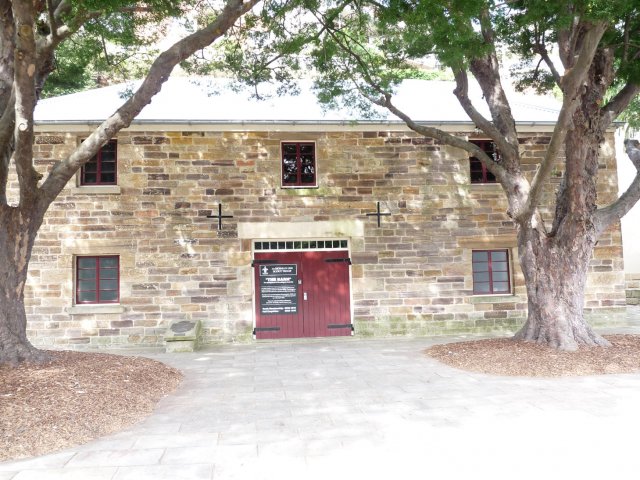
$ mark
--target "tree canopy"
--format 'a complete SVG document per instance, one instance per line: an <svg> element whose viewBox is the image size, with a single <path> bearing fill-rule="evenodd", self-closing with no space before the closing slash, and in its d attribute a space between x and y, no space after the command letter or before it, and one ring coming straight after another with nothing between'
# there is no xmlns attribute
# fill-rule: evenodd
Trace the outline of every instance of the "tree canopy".
<svg viewBox="0 0 640 480"><path fill-rule="evenodd" d="M225 70L241 81L256 87L263 81L276 81L289 84L302 75L316 79L321 100L330 105L338 100L367 109L368 103L356 94L374 95L369 100L377 100L382 90L388 94L399 80L430 75L421 66L426 58L435 58L441 67L456 73L476 74L478 60L493 53L500 69L500 80L511 82L519 89L533 88L540 93L563 92L560 82L572 69L590 30L601 27L604 31L598 34L597 46L616 65L609 77L601 79L609 88L609 97L623 91L625 96L640 80L638 29L640 21L637 2L630 0L608 2L592 1L572 1L548 2L543 0L504 2L481 0L453 0L442 2L391 0L387 2L322 2L294 1L270 10L265 16L254 15L231 36L220 43L223 47L193 60L191 71L201 73ZM627 95L636 98L628 103L624 118L634 122L637 115L637 95Z"/></svg>
<svg viewBox="0 0 640 480"><path fill-rule="evenodd" d="M304 2L287 6L294 11L296 22L284 14L252 19L263 27L246 30L227 40L215 64L228 66L243 81L256 86L265 79L288 80L310 72L315 78L320 100L330 105L341 102L351 107L365 109L372 104L385 108L417 133L464 150L479 159L501 184L508 203L507 215L513 220L528 297L528 320L516 337L570 350L580 345L607 345L585 322L583 313L586 278L593 249L603 232L616 223L640 198L640 173L621 197L608 205L598 205L597 186L599 150L615 119L624 114L632 119L640 88L640 4L631 0L526 1L454 0L435 2L424 0L390 0L386 2ZM419 124L393 104L394 87L403 79L415 76L421 62L431 56L454 75L455 85L453 93L477 129L494 142L501 156L492 158L464 136L454 135L429 125ZM507 85L511 81L518 89L534 89L539 92L557 92L563 102L544 157L533 176L523 172L517 124L512 113ZM541 205L543 188L556 168L564 173L553 205ZM469 81L477 81L490 115L485 116L469 97ZM513 78L507 78L504 67L510 58L518 59L511 69ZM626 144L631 159L637 158L636 143ZM550 209L552 216L541 214Z"/></svg>
<svg viewBox="0 0 640 480"><path fill-rule="evenodd" d="M24 292L31 253L38 231L51 204L73 176L111 137L128 125L160 89L176 65L220 38L245 14L258 4L259 0L229 0L210 13L208 22L177 41L155 57L137 91L120 106L114 106L114 113L97 128L67 157L56 162L45 175L36 169L34 163L34 111L44 85L56 66L56 52L66 42L76 39L85 47L75 50L67 44L67 60L71 51L81 62L73 62L77 71L83 70L97 39L110 39L121 46L120 54L125 55L126 47L143 46L152 26L160 20L180 14L191 1L150 0L143 2L119 0L56 0L20 1L0 0L0 134L0 363L16 364L26 360L46 360L47 354L34 348L27 339ZM13 164L18 182L18 205L9 204L7 197L10 168ZM79 85L87 80L80 77Z"/></svg>

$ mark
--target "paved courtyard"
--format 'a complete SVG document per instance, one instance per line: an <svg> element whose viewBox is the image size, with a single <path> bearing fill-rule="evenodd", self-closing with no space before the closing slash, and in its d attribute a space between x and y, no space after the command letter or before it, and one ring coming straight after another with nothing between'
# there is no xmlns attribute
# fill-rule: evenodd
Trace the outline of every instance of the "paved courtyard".
<svg viewBox="0 0 640 480"><path fill-rule="evenodd" d="M498 377L457 371L423 355L423 350L438 339L367 339L348 338L305 341L282 341L240 346L217 346L191 354L156 354L148 355L183 370L186 379L177 392L161 401L155 413L143 422L123 432L53 454L22 461L0 463L0 480L53 479L110 480L213 479L438 479L461 478L522 479L545 478L638 478L640 471L637 439L640 426L640 374L546 379Z"/></svg>

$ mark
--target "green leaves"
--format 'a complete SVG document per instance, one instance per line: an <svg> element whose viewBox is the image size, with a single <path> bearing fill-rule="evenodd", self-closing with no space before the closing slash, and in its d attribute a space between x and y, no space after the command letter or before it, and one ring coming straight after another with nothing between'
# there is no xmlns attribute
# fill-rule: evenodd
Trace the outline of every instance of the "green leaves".
<svg viewBox="0 0 640 480"><path fill-rule="evenodd" d="M42 94L43 97L62 95L94 87L96 86L94 75L95 71L91 64L93 60L100 54L101 46L97 42L86 39L78 38L64 42L58 49L56 53L56 62L54 71L49 75Z"/></svg>
<svg viewBox="0 0 640 480"><path fill-rule="evenodd" d="M481 35L480 31L481 17L487 6L482 0L452 0L443 2L392 0L388 8L377 10L378 30L385 36L384 47L397 55L404 54L409 58L416 59L431 55L436 56L441 64L455 69L467 64L468 60L486 52L487 45Z"/></svg>
<svg viewBox="0 0 640 480"><path fill-rule="evenodd" d="M236 88L246 84L252 88L255 96L262 96L259 86L262 82L277 81L281 92L296 90L295 80L307 71L302 52L317 34L317 23L302 5L304 4L314 6L313 2L272 1L261 4L260 9L256 9L243 17L242 23L234 27L225 38L214 46L201 52L181 65L187 73L201 75L225 75L234 77L237 81Z"/></svg>
<svg viewBox="0 0 640 480"><path fill-rule="evenodd" d="M49 76L42 93L44 97L69 93L110 83L119 82L142 77L157 54L157 50L153 47L163 36L173 21L184 13L195 1L151 0L140 2L117 0L78 0L69 2L71 8L59 18L71 29L79 27L77 31L57 47L53 72ZM46 37L50 32L49 15L42 12L39 21L41 36Z"/></svg>
<svg viewBox="0 0 640 480"><path fill-rule="evenodd" d="M354 108L365 109L405 78L452 78L450 71L468 71L471 61L496 55L504 60L517 87L545 92L559 89L561 76L574 62L586 31L597 21L606 21L610 25L601 42L601 53L610 55L616 66L615 78L603 77L602 82L640 82L640 8L635 0L581 0L577 1L519 0L504 2L492 0L388 0L381 2L365 0L266 0L231 29L222 41L184 62L181 67L189 74L235 77L237 87L248 85L256 97L262 96L261 82L278 82L280 92L295 92L297 80L302 77L315 79L320 101L329 106L339 103ZM75 0L66 18L71 21L99 10L100 15L86 23L73 40L60 48L57 57L57 69L50 78L45 94L58 93L93 86L97 80L110 82L125 80L143 75L155 54L147 48L162 36L168 20L189 11L185 24L194 29L208 23L218 12L210 2L155 0L137 2L118 0Z"/></svg>

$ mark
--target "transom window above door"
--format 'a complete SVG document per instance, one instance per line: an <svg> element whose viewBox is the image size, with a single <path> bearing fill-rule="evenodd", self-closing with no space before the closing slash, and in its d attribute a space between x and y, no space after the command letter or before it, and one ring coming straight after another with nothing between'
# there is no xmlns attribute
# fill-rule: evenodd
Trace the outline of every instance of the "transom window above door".
<svg viewBox="0 0 640 480"><path fill-rule="evenodd" d="M281 165L282 171L282 187L317 187L315 143L309 142L284 142L281 144L282 154L282 161Z"/></svg>
<svg viewBox="0 0 640 480"><path fill-rule="evenodd" d="M335 239L331 240L317 240L312 240L260 240L254 242L254 250L271 251L302 250L320 250L324 249L333 250L343 250L348 248L348 241Z"/></svg>

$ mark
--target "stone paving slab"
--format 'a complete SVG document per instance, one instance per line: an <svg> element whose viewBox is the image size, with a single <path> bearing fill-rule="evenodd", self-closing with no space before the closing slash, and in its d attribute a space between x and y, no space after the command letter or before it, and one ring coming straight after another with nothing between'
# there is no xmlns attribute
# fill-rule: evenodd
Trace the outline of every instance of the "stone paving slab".
<svg viewBox="0 0 640 480"><path fill-rule="evenodd" d="M453 339L355 339L261 342L252 345L211 347L200 352L180 354L145 354L183 370L186 379L176 393L162 400L152 416L127 430L62 452L22 461L0 463L0 480L51 479L141 480L183 479L303 480L460 478L522 479L547 478L639 478L640 464L635 440L640 422L640 374L563 378L498 377L455 370L424 356L422 352L430 344Z"/></svg>
<svg viewBox="0 0 640 480"><path fill-rule="evenodd" d="M162 465L155 465L121 468L117 472L112 480L210 480L213 476L213 466L210 464L197 464L195 465L182 465L178 466Z"/></svg>
<svg viewBox="0 0 640 480"><path fill-rule="evenodd" d="M41 469L31 470L23 470L13 477L7 477L13 480L39 480L45 478L48 480L112 480L118 468L114 467L97 467L75 468L70 467L63 470L55 470L43 472Z"/></svg>

